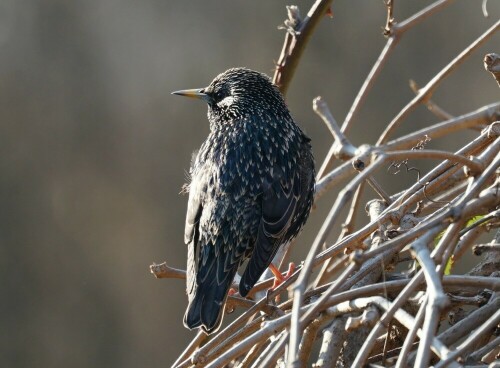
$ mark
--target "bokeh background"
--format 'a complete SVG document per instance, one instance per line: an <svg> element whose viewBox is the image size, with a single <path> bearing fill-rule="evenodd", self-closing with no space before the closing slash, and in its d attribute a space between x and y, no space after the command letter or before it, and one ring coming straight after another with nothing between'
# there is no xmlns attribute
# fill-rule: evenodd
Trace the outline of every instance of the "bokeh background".
<svg viewBox="0 0 500 368"><path fill-rule="evenodd" d="M209 132L204 103L169 95L173 90L206 86L214 76L232 66L245 66L270 74L281 49L284 33L276 28L285 20L287 1L277 1L87 0L4 0L0 2L0 367L117 367L170 366L194 334L181 326L186 299L182 280L155 280L149 272L149 264L166 260L170 265L184 269L183 227L187 198L179 194L192 154ZM324 95L337 119L342 122L364 78L386 41L380 33L386 17L382 0L336 0L333 5L334 19L324 18L306 50L287 97L290 110L313 141L314 153L320 165L332 141L328 131L311 110L312 97ZM489 19L482 16L481 1L458 1L408 32L396 49L356 121L349 137L356 144L374 142L381 129L413 95L407 81L413 77L421 86L500 17L500 1L488 1ZM468 59L436 92L434 100L455 116L499 100L498 88L481 63L485 53L499 50L500 38L498 34ZM334 192L320 202L301 238L293 259L300 260L334 198ZM422 107L407 120L397 135L438 121ZM395 20L402 20L432 1L396 0ZM412 174L389 175L381 172L379 180L393 191L416 179ZM444 149L454 149L476 134L471 132L430 143ZM296 1L304 15L313 1Z"/></svg>

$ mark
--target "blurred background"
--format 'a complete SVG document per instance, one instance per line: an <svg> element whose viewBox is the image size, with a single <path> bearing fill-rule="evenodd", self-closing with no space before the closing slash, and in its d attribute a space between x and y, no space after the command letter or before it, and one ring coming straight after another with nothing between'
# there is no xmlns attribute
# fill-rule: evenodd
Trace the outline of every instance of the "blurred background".
<svg viewBox="0 0 500 368"><path fill-rule="evenodd" d="M204 86L228 67L246 66L272 75L273 61L278 59L285 32L276 28L285 20L287 1L221 2L168 0L2 0L0 8L0 367L113 367L170 366L195 334L182 327L182 317L187 303L182 280L155 280L149 272L149 264L167 260L172 267L185 268L186 251L182 236L187 197L179 195L193 151L199 147L209 131L204 103L170 95L170 91ZM333 1L334 19L324 17L306 50L286 99L292 112L311 139L319 167L333 139L311 108L311 100L321 94L328 102L337 121L342 122L358 90L386 41L381 34L386 15L382 0ZM454 3L403 36L348 136L354 144L373 143L387 122L414 96L407 84L410 77L422 86L500 17L500 1L488 1L489 19L482 16L481 1L461 1ZM482 59L486 52L499 52L500 35L496 35L443 84L432 99L454 116L499 100L498 86L484 69ZM292 256L300 262L335 197L334 191L319 202ZM422 107L396 133L400 135L438 121ZM378 180L390 191L400 189L415 180L414 173L402 173L395 177L382 171ZM395 20L404 19L433 1L396 0ZM478 133L470 132L429 143L429 147L454 150ZM295 1L305 16L313 1ZM427 163L418 163L418 168L425 170ZM366 199L375 195L367 190Z"/></svg>

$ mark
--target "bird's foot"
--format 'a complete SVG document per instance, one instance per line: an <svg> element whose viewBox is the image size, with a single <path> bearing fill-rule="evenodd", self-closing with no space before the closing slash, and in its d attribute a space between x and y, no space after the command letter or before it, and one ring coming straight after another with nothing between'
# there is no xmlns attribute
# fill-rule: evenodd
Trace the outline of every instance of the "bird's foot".
<svg viewBox="0 0 500 368"><path fill-rule="evenodd" d="M291 263L290 261L288 269L285 275L282 275L278 268L272 263L270 264L269 268L274 275L275 277L274 282L272 288L269 289L266 296L269 301L269 293L276 289L277 287L291 277L295 270L295 265L292 261ZM275 296L275 303L279 304L280 302L280 295Z"/></svg>
<svg viewBox="0 0 500 368"><path fill-rule="evenodd" d="M292 276L296 268L295 263L291 262L290 261L288 269L285 275L281 274L278 268L271 263L269 267L269 268L274 275L275 277L273 285L271 289L272 290L276 289L278 286Z"/></svg>

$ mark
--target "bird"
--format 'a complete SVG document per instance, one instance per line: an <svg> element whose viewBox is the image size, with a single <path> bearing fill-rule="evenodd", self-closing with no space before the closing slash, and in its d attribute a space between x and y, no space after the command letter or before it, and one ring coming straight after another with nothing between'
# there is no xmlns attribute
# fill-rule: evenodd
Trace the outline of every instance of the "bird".
<svg viewBox="0 0 500 368"><path fill-rule="evenodd" d="M239 292L242 297L246 296L272 261L278 249L297 236L308 218L313 203L315 180L315 168L310 140L294 121L278 88L266 74L240 67L230 69L220 74L205 88L176 91L171 94L200 99L208 104L209 135L193 157L189 173L189 182L184 186L189 193L185 225L184 240L188 248L186 286L188 305L183 322L188 329L200 328L207 334L216 331L220 326L227 296L238 269L248 260L239 283Z"/></svg>

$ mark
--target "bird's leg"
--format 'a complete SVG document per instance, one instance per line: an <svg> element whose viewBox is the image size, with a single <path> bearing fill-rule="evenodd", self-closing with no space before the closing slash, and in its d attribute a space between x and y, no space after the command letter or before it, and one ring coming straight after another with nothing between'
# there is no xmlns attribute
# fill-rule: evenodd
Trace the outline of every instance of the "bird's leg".
<svg viewBox="0 0 500 368"><path fill-rule="evenodd" d="M272 288L268 290L266 297L268 300L269 298L269 292L270 292L276 288L282 283L285 281L294 273L295 269L295 265L293 262L289 262L289 267L286 274L283 276L278 269L272 262L269 266L270 271L274 274L275 278L274 281ZM280 301L280 295L275 296L275 301L278 305Z"/></svg>
<svg viewBox="0 0 500 368"><path fill-rule="evenodd" d="M228 301L226 303L226 311L225 309L226 314L230 314L234 312L235 308L233 304ZM228 297L233 295L237 294L237 290L235 288L231 287L228 292Z"/></svg>
<svg viewBox="0 0 500 368"><path fill-rule="evenodd" d="M278 268L272 263L269 265L269 268L274 275L275 279L271 290L273 290L286 280L294 273L295 269L295 265L293 262L289 262L289 267L285 275L283 276L280 272Z"/></svg>

